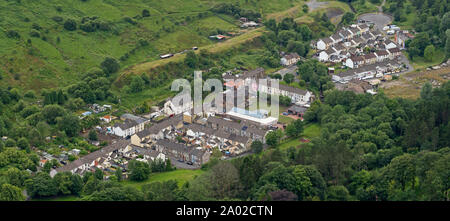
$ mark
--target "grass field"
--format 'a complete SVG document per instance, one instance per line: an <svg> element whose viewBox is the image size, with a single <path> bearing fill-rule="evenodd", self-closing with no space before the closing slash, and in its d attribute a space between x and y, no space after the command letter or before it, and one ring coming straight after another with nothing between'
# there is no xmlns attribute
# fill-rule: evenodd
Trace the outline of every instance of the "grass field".
<svg viewBox="0 0 450 221"><path fill-rule="evenodd" d="M445 53L442 48L441 50L440 48L436 50L434 55L431 61L427 61L424 57L420 57L418 56L414 57L412 61L409 59L415 70L420 69L418 70L423 70L431 66L437 65L443 62L445 58ZM405 51L404 53L407 58L408 57L408 53Z"/></svg>
<svg viewBox="0 0 450 221"><path fill-rule="evenodd" d="M354 1L351 3L353 7L357 13L358 14L363 14L373 12L377 12L378 10L376 6L377 5L375 5L369 1L364 1L364 3L363 3L360 1Z"/></svg>
<svg viewBox="0 0 450 221"><path fill-rule="evenodd" d="M346 13L347 12L351 12L351 9L348 4L345 3L340 1L324 1L328 3L326 4L321 6L311 11L307 14L297 18L294 20L298 23L310 23L314 22L314 20L313 16L317 14L321 14L329 12L338 12L338 14L342 15ZM336 16L331 18L330 18L332 23L334 24L338 24L341 20L341 16Z"/></svg>
<svg viewBox="0 0 450 221"><path fill-rule="evenodd" d="M141 189L143 185L154 182L161 182L171 180L176 180L180 186L181 186L188 181L195 179L193 178L205 172L202 170L187 170L179 169L177 170L168 172L158 173L153 173L151 174L149 179L144 181L136 182L138 181L122 181L121 184L126 186L130 186Z"/></svg>
<svg viewBox="0 0 450 221"><path fill-rule="evenodd" d="M306 138L310 140L316 137L320 136L320 129L321 129L319 124L309 124L304 127L304 130L301 137ZM282 141L279 147L281 150L285 150L289 148L290 147L298 147L302 145L303 144L300 140L300 138L289 138L289 139Z"/></svg>
<svg viewBox="0 0 450 221"><path fill-rule="evenodd" d="M294 121L294 119L283 115L281 113L278 120L278 121L284 124L288 124Z"/></svg>
<svg viewBox="0 0 450 221"><path fill-rule="evenodd" d="M264 31L264 28L257 28L244 33L244 34L238 36L225 41L214 44L201 47L199 47L199 50L195 52L197 53L201 50L206 50L212 53L217 53L231 48L236 47L257 37L261 36ZM145 72L151 69L159 66L164 65L170 62L180 62L185 58L186 54L178 54L168 59L157 60L141 63L129 68L122 73L117 80L118 81L130 74L136 73L140 73Z"/></svg>
<svg viewBox="0 0 450 221"><path fill-rule="evenodd" d="M422 85L426 82L438 82L441 84L447 81L450 77L450 67L446 67L438 70L414 72L408 73L402 76L397 80L385 83L381 85L385 94L389 97L400 97L410 99L416 99L420 96L420 92Z"/></svg>
<svg viewBox="0 0 450 221"><path fill-rule="evenodd" d="M131 0L127 1L93 0L88 1L54 0L39 1L24 0L20 1L0 1L0 11L0 68L3 78L0 84L17 86L38 91L43 88L48 88L68 85L79 81L79 75L94 67L98 67L105 57L112 57L118 59L125 55L129 55L127 59L121 60L121 66L123 70L140 63L159 60L159 54L170 53L175 53L195 46L200 47L215 44L207 38L210 33L218 29L225 31L238 32L239 28L236 18L225 15L215 15L210 10L214 5L230 1L222 0L169 0L165 1L153 0ZM239 0L240 8L256 10L264 14L286 10L301 0L261 0L257 1ZM80 29L81 19L94 16L110 25L111 31L105 31L85 32ZM209 47L211 51L219 51L244 43L248 40L260 35L261 31L252 31L224 43ZM77 30L69 31L64 29L63 22L70 18L77 22ZM15 31L21 36L17 39L8 38L6 32ZM150 11L150 17L141 17L143 8ZM145 40L150 43L145 46L139 46L139 40ZM30 35L32 31L40 36L34 37ZM125 18L134 21L128 23ZM203 16L199 17L200 12Z"/></svg>

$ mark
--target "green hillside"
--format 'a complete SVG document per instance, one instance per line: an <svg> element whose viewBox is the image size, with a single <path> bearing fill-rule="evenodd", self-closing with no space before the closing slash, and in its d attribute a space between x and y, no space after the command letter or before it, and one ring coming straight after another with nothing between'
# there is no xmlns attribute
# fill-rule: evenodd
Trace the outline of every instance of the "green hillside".
<svg viewBox="0 0 450 221"><path fill-rule="evenodd" d="M105 57L112 57L120 61L122 69L134 64L158 59L159 55L165 53L174 53L197 46L204 46L214 43L207 37L218 30L225 31L239 31L237 20L231 16L223 15L219 16L209 10L218 3L231 2L223 0L168 0L164 1L154 0L130 0L126 1L108 0L44 0L40 1L24 0L0 0L0 64L0 73L2 77L2 84L38 90L44 88L63 86L76 82L81 74L93 67L98 67ZM293 6L298 0L282 0L278 1L260 0L240 0L240 7L244 9L250 9L264 14L284 10ZM76 22L76 30L71 31L64 28L66 22L71 19ZM148 10L149 16L143 18L143 10Z"/></svg>

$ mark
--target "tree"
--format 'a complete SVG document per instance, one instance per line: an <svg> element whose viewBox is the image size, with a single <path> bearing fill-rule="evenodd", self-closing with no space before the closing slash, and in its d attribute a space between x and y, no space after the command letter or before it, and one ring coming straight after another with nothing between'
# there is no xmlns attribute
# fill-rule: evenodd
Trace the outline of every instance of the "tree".
<svg viewBox="0 0 450 221"><path fill-rule="evenodd" d="M102 170L101 170L98 168L97 167L94 173L94 177L99 180L103 180L104 175Z"/></svg>
<svg viewBox="0 0 450 221"><path fill-rule="evenodd" d="M278 191L273 191L268 193L268 194L270 198L269 200L276 201L297 201L298 199L297 195L292 192L285 190L276 190Z"/></svg>
<svg viewBox="0 0 450 221"><path fill-rule="evenodd" d="M395 183L400 185L401 189L404 191L408 185L406 184L410 184L413 189L415 185L415 176L416 164L414 158L411 154L404 154L394 158L385 169L384 172L385 177L390 181L395 181Z"/></svg>
<svg viewBox="0 0 450 221"><path fill-rule="evenodd" d="M48 173L39 172L38 174L31 179L27 180L25 185L28 193L32 197L42 197L55 196L58 192L58 188L55 181L52 179Z"/></svg>
<svg viewBox="0 0 450 221"><path fill-rule="evenodd" d="M135 93L140 92L144 89L145 85L145 83L143 79L140 76L136 75L138 76L133 76L130 86L130 88L131 92Z"/></svg>
<svg viewBox="0 0 450 221"><path fill-rule="evenodd" d="M77 24L75 20L68 18L70 19L67 19L64 23L64 28L69 31L73 31L77 29Z"/></svg>
<svg viewBox="0 0 450 221"><path fill-rule="evenodd" d="M304 4L302 7L303 12L306 13L309 11L309 8L307 4Z"/></svg>
<svg viewBox="0 0 450 221"><path fill-rule="evenodd" d="M185 62L188 66L192 68L196 68L198 66L198 62L199 60L197 56L194 51L189 51L186 56L184 62L185 60Z"/></svg>
<svg viewBox="0 0 450 221"><path fill-rule="evenodd" d="M121 168L117 168L115 172L115 176L117 177L117 181L119 181L119 183L122 179L122 169Z"/></svg>
<svg viewBox="0 0 450 221"><path fill-rule="evenodd" d="M93 194L84 198L83 199L83 200L92 201L142 201L144 200L144 196L142 192L137 189L133 187L127 186L129 187L114 187L116 186L93 192Z"/></svg>
<svg viewBox="0 0 450 221"><path fill-rule="evenodd" d="M450 29L447 29L446 33L445 31L446 39L445 47L446 57L449 58L450 56Z"/></svg>
<svg viewBox="0 0 450 221"><path fill-rule="evenodd" d="M281 95L280 97L279 95L279 103L284 106L288 106L292 103L292 99L290 97Z"/></svg>
<svg viewBox="0 0 450 221"><path fill-rule="evenodd" d="M270 131L266 136L266 142L269 146L274 147L278 145L280 141L282 134L281 130L278 130L274 131Z"/></svg>
<svg viewBox="0 0 450 221"><path fill-rule="evenodd" d="M432 96L432 86L430 82L426 82L421 89L420 96L422 97L420 98L427 101L431 100Z"/></svg>
<svg viewBox="0 0 450 221"><path fill-rule="evenodd" d="M142 17L149 17L150 15L150 11L147 9L143 9L142 13Z"/></svg>
<svg viewBox="0 0 450 221"><path fill-rule="evenodd" d="M142 181L148 179L151 171L150 168L149 164L135 160L133 160L129 162L130 178L131 180L138 181Z"/></svg>
<svg viewBox="0 0 450 221"><path fill-rule="evenodd" d="M342 25L347 25L352 23L355 18L355 14L351 12L346 12L343 16L341 22Z"/></svg>
<svg viewBox="0 0 450 221"><path fill-rule="evenodd" d="M50 124L56 124L57 122L57 118L62 116L65 115L65 110L61 106L54 104L52 105L47 105L43 108L42 113L44 119Z"/></svg>
<svg viewBox="0 0 450 221"><path fill-rule="evenodd" d="M88 135L89 139L89 140L93 141L97 141L98 140L98 136L96 131L93 129L91 130L90 130Z"/></svg>
<svg viewBox="0 0 450 221"><path fill-rule="evenodd" d="M118 71L120 67L120 66L116 59L110 57L106 57L102 63L101 62L101 67L105 74L108 75L109 75Z"/></svg>
<svg viewBox="0 0 450 221"><path fill-rule="evenodd" d="M79 196L80 195L83 188L84 183L83 182L82 178L77 174L73 174L71 177L72 184L70 188L71 193Z"/></svg>
<svg viewBox="0 0 450 221"><path fill-rule="evenodd" d="M68 195L72 193L71 190L73 184L71 179L72 175L71 172L64 172L60 173L57 173L53 178L53 179L58 187L58 192L63 195Z"/></svg>
<svg viewBox="0 0 450 221"><path fill-rule="evenodd" d="M83 177L83 179L87 178L87 181L86 181L84 186L82 190L82 193L86 195L90 195L96 191L98 191L102 189L101 181L97 179L92 175L86 177L86 173Z"/></svg>
<svg viewBox="0 0 450 221"><path fill-rule="evenodd" d="M19 139L17 143L17 146L23 150L27 150L29 151L30 146L28 140L25 138L23 137Z"/></svg>
<svg viewBox="0 0 450 221"><path fill-rule="evenodd" d="M25 171L17 169L19 168L14 167L10 167L5 173L4 177L5 177L8 183L18 187L22 187L23 186L25 181L30 175Z"/></svg>
<svg viewBox="0 0 450 221"><path fill-rule="evenodd" d="M303 121L302 123L301 119L297 119L291 123L286 127L286 135L290 137L296 137L300 135L303 131Z"/></svg>
<svg viewBox="0 0 450 221"><path fill-rule="evenodd" d="M327 195L327 200L332 201L348 201L351 197L346 187L341 185L339 186L332 186L328 188Z"/></svg>
<svg viewBox="0 0 450 221"><path fill-rule="evenodd" d="M0 188L0 201L21 201L25 200L25 198L20 188L16 186L6 183L4 184L2 184Z"/></svg>
<svg viewBox="0 0 450 221"><path fill-rule="evenodd" d="M149 184L143 185L142 190L145 196L146 200L155 201L173 201L178 200L179 188L177 183L176 180L167 180L169 181L159 182L153 182Z"/></svg>
<svg viewBox="0 0 450 221"><path fill-rule="evenodd" d="M259 153L263 150L263 143L261 141L257 140L256 140L252 142L251 147L251 148L253 152L258 154Z"/></svg>
<svg viewBox="0 0 450 221"><path fill-rule="evenodd" d="M285 82L289 84L293 82L294 80L294 75L293 75L289 73L285 74L285 75L283 79Z"/></svg>
<svg viewBox="0 0 450 221"><path fill-rule="evenodd" d="M435 51L435 47L433 45L429 45L425 48L424 53L424 58L428 61L432 61L434 56Z"/></svg>
<svg viewBox="0 0 450 221"><path fill-rule="evenodd" d="M77 135L81 128L80 123L80 121L78 117L71 114L68 114L59 119L58 122L59 129L65 132L67 136L72 137Z"/></svg>
<svg viewBox="0 0 450 221"><path fill-rule="evenodd" d="M234 165L228 162L221 161L216 165L211 168L211 172L209 175L209 184L213 194L214 198L218 199L231 198L236 197L240 190L241 186L239 180L239 175L238 171L234 166Z"/></svg>

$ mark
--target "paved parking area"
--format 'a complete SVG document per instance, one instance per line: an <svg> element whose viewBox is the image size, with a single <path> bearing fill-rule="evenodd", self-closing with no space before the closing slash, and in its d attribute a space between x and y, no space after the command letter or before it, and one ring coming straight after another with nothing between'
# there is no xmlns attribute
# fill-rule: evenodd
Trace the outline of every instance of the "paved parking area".
<svg viewBox="0 0 450 221"><path fill-rule="evenodd" d="M172 165L179 169L198 169L201 167L199 166L193 165L189 165L185 162L180 162L176 159L171 157L170 158Z"/></svg>
<svg viewBox="0 0 450 221"><path fill-rule="evenodd" d="M367 13L369 14L364 14L360 16L359 16L358 20L363 20L373 22L378 30L382 31L383 27L392 22L392 18L389 16L385 14L381 13Z"/></svg>

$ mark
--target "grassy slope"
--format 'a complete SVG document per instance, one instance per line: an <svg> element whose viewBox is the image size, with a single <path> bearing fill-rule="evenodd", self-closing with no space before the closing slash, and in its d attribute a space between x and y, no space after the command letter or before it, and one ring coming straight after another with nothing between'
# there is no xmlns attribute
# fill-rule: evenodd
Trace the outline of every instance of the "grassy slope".
<svg viewBox="0 0 450 221"><path fill-rule="evenodd" d="M181 187L185 182L195 179L193 178L205 172L202 170L177 170L173 171L160 173L152 173L149 179L145 181L138 182L134 181L122 181L121 184L125 186L131 186L135 188L141 189L143 185L154 182L161 182L171 180L176 180ZM33 199L33 201L76 201L81 199L76 196L70 195L68 196L63 196L48 198L37 199Z"/></svg>
<svg viewBox="0 0 450 221"><path fill-rule="evenodd" d="M343 2L337 1L325 1L328 2L328 3L315 9L307 14L297 18L294 20L298 23L310 23L314 22L314 18L312 16L318 13L320 14L325 13L330 10L337 10L341 12L343 14L347 12L351 12L349 5ZM332 23L337 24L341 21L340 20L341 16L339 16L336 18L331 19Z"/></svg>
<svg viewBox="0 0 450 221"><path fill-rule="evenodd" d="M150 41L150 45L140 48L125 61L121 62L123 70L137 63L152 60L157 60L159 54L179 51L196 46L204 46L214 44L207 37L209 32L217 28L228 31L237 31L236 19L228 16L211 16L200 20L196 19L185 24L186 17L196 18L199 13L209 10L213 5L224 2L230 2L225 0L168 0L164 1L156 0L132 0L124 1L102 0L92 0L84 2L77 0L46 0L40 1L22 0L20 4L15 1L0 1L0 8L0 72L4 78L1 83L35 89L63 86L77 81L79 74L97 66L107 56L118 58L135 48L140 38ZM97 16L103 20L111 22L118 33L102 32L86 33L80 30L70 32L63 29L63 25L51 20L55 16L59 16L65 19L71 18L79 21L86 16ZM267 13L285 10L300 0L281 0L277 1L267 0L239 0L241 7ZM138 19L138 25L132 25L122 20L126 17L134 17L141 14L143 9L149 9L151 17ZM39 33L47 38L46 42L40 38L33 38L28 35L34 22L43 28ZM21 36L20 40L6 38L7 30L16 30ZM173 30L169 32L164 31L164 27L169 27ZM253 38L256 33L250 33L247 38ZM31 47L26 43L29 38L32 42ZM30 47L34 53L29 53ZM235 43L243 43L243 40Z"/></svg>
<svg viewBox="0 0 450 221"><path fill-rule="evenodd" d="M181 186L188 181L195 179L193 178L205 172L202 170L186 170L178 169L178 170L167 172L151 174L149 179L145 181L135 182L137 181L123 181L122 184L126 186L132 186L136 188L142 188L143 185L154 182L161 182L171 180L176 180L180 186Z"/></svg>
<svg viewBox="0 0 450 221"><path fill-rule="evenodd" d="M423 70L420 72L412 72L401 76L400 79L383 84L383 90L386 95L391 98L396 97L400 97L410 99L415 99L419 98L420 94L421 86L426 82L437 82L441 83L447 82L450 71L450 67L445 67L447 68L442 68L438 70L427 71ZM447 78L444 78L445 75Z"/></svg>
<svg viewBox="0 0 450 221"><path fill-rule="evenodd" d="M304 127L304 130L301 137L306 138L311 140L311 139L319 136L321 128L319 124L309 124ZM299 138L292 138L282 141L282 142L279 146L280 149L285 150L289 148L290 147L297 147L302 145L303 144L300 140Z"/></svg>

